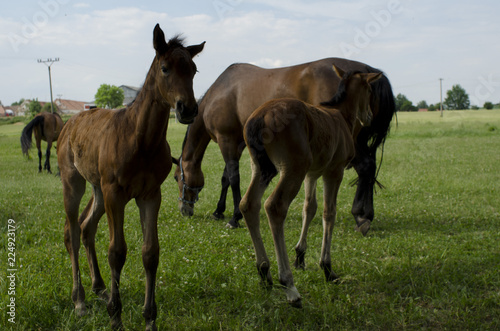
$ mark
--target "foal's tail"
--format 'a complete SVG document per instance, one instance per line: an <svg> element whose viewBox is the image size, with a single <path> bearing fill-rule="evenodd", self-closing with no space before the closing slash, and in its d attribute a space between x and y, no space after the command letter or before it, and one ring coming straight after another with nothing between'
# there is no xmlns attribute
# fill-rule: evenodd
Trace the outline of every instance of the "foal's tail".
<svg viewBox="0 0 500 331"><path fill-rule="evenodd" d="M40 126L43 136L44 117L42 116L36 116L33 120L26 125L22 132L20 140L23 154L29 157L28 153L32 143L32 134L34 127L39 126Z"/></svg>
<svg viewBox="0 0 500 331"><path fill-rule="evenodd" d="M264 117L255 117L248 120L245 126L244 134L246 143L253 160L256 162L260 169L261 177L261 182L267 186L276 175L278 172L275 166L267 154L263 141L263 132L265 128Z"/></svg>

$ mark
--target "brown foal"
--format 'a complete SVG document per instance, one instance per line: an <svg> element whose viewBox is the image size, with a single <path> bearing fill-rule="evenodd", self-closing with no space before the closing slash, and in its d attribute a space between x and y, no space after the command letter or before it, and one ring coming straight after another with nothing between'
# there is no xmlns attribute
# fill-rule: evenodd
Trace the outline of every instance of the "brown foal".
<svg viewBox="0 0 500 331"><path fill-rule="evenodd" d="M244 129L244 136L251 155L252 163L252 179L249 187L240 204L241 209L252 239L256 255L258 271L264 283L271 287L272 283L269 260L266 253L260 232L260 219L261 199L272 178L279 172L281 177L274 190L264 204L274 241L278 265L279 281L284 286L287 299L293 306L301 307L301 296L294 285L293 278L288 259L284 236L284 224L289 206L299 191L303 181L305 182L305 199L303 211L303 224L301 236L296 248L297 256L296 267L304 267L307 230L317 208L316 195L316 187L317 179L322 176L324 184L323 241L321 252L320 264L329 282L337 278L331 267L330 249L336 212L337 193L343 177L344 169L355 155L355 141L360 129L357 120L363 126L370 125L373 115L370 106L371 84L381 77L381 73L344 72L334 66L334 70L342 79L337 93L331 101L322 103L319 108L296 99L278 99L267 102L256 110L249 118Z"/></svg>
<svg viewBox="0 0 500 331"><path fill-rule="evenodd" d="M62 131L58 146L58 158L63 186L64 204L67 217L65 227L65 244L72 262L73 282L72 297L77 315L85 314L85 292L82 285L78 259L81 235L90 267L93 291L108 301L107 309L114 329L122 329L121 311L122 307L119 290L120 274L126 258L127 249L123 229L125 205L134 198L140 212L140 218L143 234L142 258L146 274L145 300L143 314L146 324L146 330L155 330L157 311L155 299L155 282L159 256L157 221L161 200L160 186L171 170L171 153L166 138L170 109L175 107L178 120L185 124L192 122L198 111L193 91L193 79L197 70L192 58L203 50L204 43L194 46L184 47L181 38L175 37L167 43L163 32L157 24L153 34L153 43L156 54L141 91L134 102L126 108L120 110L96 109L78 114L70 119ZM107 214L110 236L108 259L111 270L111 292L109 296L99 270L95 249L95 236L99 220L104 213ZM93 195L78 219L79 204L85 191L86 181L92 185Z"/></svg>

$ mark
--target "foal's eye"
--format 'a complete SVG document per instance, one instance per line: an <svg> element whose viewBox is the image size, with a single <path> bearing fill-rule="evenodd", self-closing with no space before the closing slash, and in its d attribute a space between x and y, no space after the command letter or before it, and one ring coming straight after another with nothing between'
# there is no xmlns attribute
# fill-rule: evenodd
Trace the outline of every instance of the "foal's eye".
<svg viewBox="0 0 500 331"><path fill-rule="evenodd" d="M161 66L161 71L162 69L163 74L167 74L169 73L169 69L165 66Z"/></svg>

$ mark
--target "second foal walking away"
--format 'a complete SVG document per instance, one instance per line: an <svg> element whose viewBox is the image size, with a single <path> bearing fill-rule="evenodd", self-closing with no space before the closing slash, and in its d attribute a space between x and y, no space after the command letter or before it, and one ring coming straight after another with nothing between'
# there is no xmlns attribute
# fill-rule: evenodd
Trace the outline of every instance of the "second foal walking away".
<svg viewBox="0 0 500 331"><path fill-rule="evenodd" d="M337 94L328 102L323 102L319 108L295 99L278 99L267 102L256 110L249 118L244 129L244 135L252 160L252 179L247 191L239 205L252 239L256 255L258 271L265 285L271 287L273 283L270 272L270 262L267 256L260 232L260 213L262 197L271 180L279 172L281 177L274 190L264 204L274 241L278 265L279 281L284 287L288 301L295 307L301 307L301 296L294 285L293 278L288 259L284 235L284 225L289 206L299 191L303 180L305 184L305 200L303 210L303 221L301 237L296 247L297 257L295 266L303 268L306 248L306 238L309 225L316 212L316 181L322 175L324 184L323 241L320 260L320 264L328 281L334 281L337 277L332 270L330 252L333 228L336 216L336 208L337 194L343 177L344 169L355 155L355 141L360 128L354 124L358 119L362 126L369 125L373 117L370 107L371 83L382 77L381 73L344 72L334 66L334 70L342 79Z"/></svg>
<svg viewBox="0 0 500 331"><path fill-rule="evenodd" d="M166 138L170 109L175 106L179 122L187 124L192 122L198 111L193 91L193 79L197 70L192 58L203 50L204 44L186 47L178 36L166 42L163 32L157 24L153 33L153 43L156 54L142 89L133 104L121 110L95 109L81 113L71 118L62 131L58 148L58 160L62 179L66 217L65 232L65 244L71 258L73 277L72 297L77 315L85 314L85 292L82 285L78 259L81 235L87 255L91 274L93 291L108 300L107 308L113 329L123 328L121 317L122 305L119 292L120 274L126 258L127 248L124 236L124 208L128 201L134 198L140 212L140 218L143 234L142 258L146 274L145 302L143 312L147 330L156 330L157 307L155 300L155 283L159 257L157 221L161 200L160 186L171 170L171 153ZM109 296L99 270L95 249L95 236L99 220L104 213L107 214L110 236L108 259L111 270L111 292ZM91 184L93 191L92 197L78 219L78 213L80 202L85 191L86 181Z"/></svg>

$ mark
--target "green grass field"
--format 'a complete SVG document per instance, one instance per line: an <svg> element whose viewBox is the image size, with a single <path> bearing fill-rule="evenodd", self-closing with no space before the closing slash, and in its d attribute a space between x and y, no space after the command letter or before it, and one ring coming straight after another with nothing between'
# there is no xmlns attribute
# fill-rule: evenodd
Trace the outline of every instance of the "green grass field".
<svg viewBox="0 0 500 331"><path fill-rule="evenodd" d="M338 284L327 284L318 264L322 238L321 206L310 230L305 270L293 270L296 285L303 298L303 309L288 306L284 293L277 287L268 292L260 286L250 237L246 229L227 230L224 222L210 219L218 198L223 164L217 145L210 143L203 165L206 183L192 218L183 218L177 210L177 188L171 173L162 187L163 199L159 221L161 254L157 280L158 327L162 330L406 330L434 329L463 330L499 330L500 323L500 110L485 111L445 112L442 119L439 113L399 113L387 140L379 179L386 187L375 195L375 220L368 235L364 237L354 231L354 222L350 212L354 189L348 183L356 177L352 170L347 171L339 195L337 220L332 245L333 269L342 278ZM80 319L75 316L71 299L71 263L63 243L64 215L61 184L58 177L39 172L35 149L30 161L22 156L19 139L24 124L0 125L0 314L0 330L107 330L110 326L105 304L91 292L88 266L83 247L80 256L83 283L86 289L88 314ZM142 237L137 207L132 202L127 205L125 231L128 248L127 261L121 276L122 316L126 330L139 330L145 328L141 313L144 297L145 278L141 258ZM286 237L290 259L294 258L294 246L299 239L303 191L289 208ZM101 220L97 238L97 249L103 276L109 287L110 273L107 258L108 234L106 217ZM171 122L168 137L174 156L178 156L186 127ZM271 270L274 280L278 284L272 239L262 210L263 237L273 265ZM250 170L248 152L244 153L241 164L243 194L249 182ZM9 245L10 233L15 233L15 247ZM9 253L15 253L15 265L9 265ZM11 268L17 269L15 279L8 278ZM16 229L9 231L9 219L14 220ZM15 312L15 324L9 322L11 310ZM52 168L56 169L56 155L53 151ZM15 310L7 306L15 298Z"/></svg>

